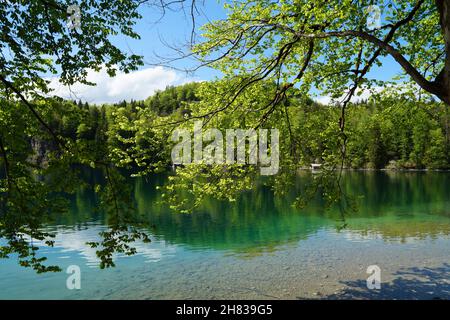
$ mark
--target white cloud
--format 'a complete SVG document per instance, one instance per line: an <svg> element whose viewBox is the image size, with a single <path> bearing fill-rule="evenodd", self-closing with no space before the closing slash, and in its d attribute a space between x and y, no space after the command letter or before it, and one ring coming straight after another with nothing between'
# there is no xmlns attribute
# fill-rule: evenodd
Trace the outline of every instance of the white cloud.
<svg viewBox="0 0 450 320"><path fill-rule="evenodd" d="M162 67L152 67L128 73L118 72L115 77L111 78L103 68L99 73L92 70L88 72L87 80L97 84L96 86L89 86L81 84L76 84L70 87L64 86L59 82L59 77L50 78L50 86L53 90L52 95L58 96L67 99L81 100L86 102L99 104L133 100L143 100L150 96L157 90L161 90L170 85L178 85L196 80L187 77L173 70L169 70Z"/></svg>
<svg viewBox="0 0 450 320"><path fill-rule="evenodd" d="M73 230L68 228L66 229L59 227L51 231L55 231L54 245L53 247L58 250L58 254L65 258L75 251L77 253L86 260L86 265L93 267L98 267L100 261L96 253L99 248L93 248L86 244L88 242L99 242L103 239L100 236L100 232L107 230L104 226L89 224L86 228ZM158 240L152 238L152 244L151 246L139 240L132 243L131 246L137 250L137 255L144 257L146 262L156 262L171 256L175 255L178 249L177 245L169 244L162 239ZM34 243L43 248L47 247L43 241L33 239ZM119 259L129 257L121 253L114 253L114 259Z"/></svg>
<svg viewBox="0 0 450 320"><path fill-rule="evenodd" d="M328 105L330 104L332 100L331 97L327 96L320 96L314 99L314 100L319 103L323 105Z"/></svg>
<svg viewBox="0 0 450 320"><path fill-rule="evenodd" d="M381 92L386 88L380 87L372 87L370 90L365 88L358 88L355 93L355 95L351 98L351 102L355 103L360 102L360 101L369 99L372 94ZM336 99L332 99L331 97L327 96L320 96L315 99L314 100L319 103L326 105L338 103L342 102L346 96L344 93L342 96Z"/></svg>
<svg viewBox="0 0 450 320"><path fill-rule="evenodd" d="M409 83L403 82L404 83L399 83L387 85L385 87L379 86L375 86L369 89L365 88L358 88L355 93L351 100L351 102L355 103L360 102L363 100L367 100L374 94L378 94L382 93L387 95L392 94L398 96L403 94L413 96L418 99L421 95L424 96L428 94L422 90L417 84L413 83ZM319 96L313 100L325 105L340 103L344 100L345 96L344 94L337 99L333 99L328 96Z"/></svg>

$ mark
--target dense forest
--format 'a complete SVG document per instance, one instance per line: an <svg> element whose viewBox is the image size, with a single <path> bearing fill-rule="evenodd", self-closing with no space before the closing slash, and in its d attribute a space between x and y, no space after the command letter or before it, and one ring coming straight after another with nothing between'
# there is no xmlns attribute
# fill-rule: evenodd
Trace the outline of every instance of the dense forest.
<svg viewBox="0 0 450 320"><path fill-rule="evenodd" d="M190 115L190 110L200 99L198 92L202 83L190 83L157 92L144 101L124 101L116 104L92 105L78 101L53 100L52 112L49 123L54 131L58 134L92 147L92 152L97 153L97 158L102 158L107 151L118 166L145 171L151 166L164 170L170 166L170 131L161 127L157 135L148 122L149 117L163 119L173 114ZM347 117L348 125L348 154L345 160L345 168L399 169L450 169L449 156L448 107L440 103L432 102L425 103L406 99L388 97L377 100L371 100L353 104L349 110ZM329 147L339 114L339 108L320 104L311 99L302 98L298 95L292 95L285 102L290 114L299 148L297 167L307 167L314 162L322 163ZM33 157L38 162L45 161L45 153L52 149L52 141L40 141L30 135L28 138L36 152Z"/></svg>

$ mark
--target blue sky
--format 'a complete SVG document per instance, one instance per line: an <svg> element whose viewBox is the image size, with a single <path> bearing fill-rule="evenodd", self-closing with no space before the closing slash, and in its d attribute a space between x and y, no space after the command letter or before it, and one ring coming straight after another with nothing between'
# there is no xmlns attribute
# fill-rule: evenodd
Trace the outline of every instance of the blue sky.
<svg viewBox="0 0 450 320"><path fill-rule="evenodd" d="M179 12L167 14L159 23L154 23L162 16L152 8L143 6L141 12L144 18L138 24L136 29L142 37L142 41L136 41L131 45L141 54L150 58L155 51L161 54L166 54L170 55L170 51L158 38L159 33L162 37L170 42L179 43L184 41L190 36L190 17L185 17ZM392 57L388 57L383 60L383 68L375 68L370 75L378 79L389 80L401 70ZM201 9L208 19L212 20L221 19L226 17L226 12L221 1L215 0L208 0ZM208 69L202 69L196 74L201 78L207 80L211 79L217 74L214 70ZM200 17L198 23L200 24L207 20ZM185 61L181 66L189 66L189 62Z"/></svg>
<svg viewBox="0 0 450 320"><path fill-rule="evenodd" d="M135 30L142 38L137 40L122 36L116 37L110 40L125 52L142 55L146 63L139 71L128 74L118 73L115 78L111 78L104 72L97 73L93 72L88 72L88 80L98 84L94 87L78 84L73 85L69 88L61 85L58 77L52 77L50 86L54 89L53 94L67 99L80 100L98 104L118 102L124 100L142 100L150 96L157 90L161 90L170 85L176 85L193 81L210 80L221 75L211 68L203 68L192 74L168 68L157 67L153 64L158 61L156 54L166 57L173 57L175 52L163 42L176 46L180 46L187 43L192 26L189 16L179 11L175 12L167 11L163 17L162 12L152 7L144 5L139 9L143 18L136 23ZM207 0L201 8L203 15L197 18L198 27L209 20L223 19L226 15L222 5L216 0ZM182 60L172 65L180 69L193 68L194 61Z"/></svg>
<svg viewBox="0 0 450 320"><path fill-rule="evenodd" d="M154 55L155 51L159 56L174 56L174 51L166 46L161 40L160 37L169 44L177 46L186 44L190 37L192 28L192 23L189 14L186 15L182 12L168 12L162 17L161 12L152 7L144 6L140 10L143 17L138 23L135 30L141 35L142 39L134 42L126 41L125 42L132 45L136 52L144 56L146 61L150 63L155 62ZM210 20L222 19L226 17L226 13L221 3L216 0L206 0L204 6L198 8L202 11L200 16L196 17L196 25L198 27ZM195 76L204 80L210 80L220 73L210 68L204 68L197 71ZM184 60L175 64L176 67L183 68L193 67L194 63L188 60ZM118 45L123 45L119 42Z"/></svg>
<svg viewBox="0 0 450 320"><path fill-rule="evenodd" d="M132 52L143 56L146 63L139 71L128 75L120 74L115 79L111 79L104 73L90 75L90 79L99 84L96 88L79 85L74 86L69 90L59 85L55 77L51 85L56 89L56 94L65 98L78 99L94 103L114 102L133 99L135 100L144 99L158 90L164 89L167 85L175 85L191 81L210 80L220 76L219 72L209 68L201 68L193 74L188 75L183 72L166 68L156 67L152 65L158 61L155 53L161 56L169 57L174 55L174 51L167 46L161 39L174 46L180 46L187 43L190 36L191 26L189 13L167 11L165 15L151 7L143 5L139 11L143 17L137 24L135 29L142 39L136 40L124 37L118 37L112 40L118 47L127 52ZM203 15L197 18L197 26L201 25L209 20L221 19L227 17L221 1L215 0L206 0L204 6L199 7ZM369 73L370 77L382 80L389 80L400 72L400 68L392 58L388 57L383 59L383 68L376 67ZM189 68L195 66L195 61L183 60L172 65L180 69Z"/></svg>
<svg viewBox="0 0 450 320"><path fill-rule="evenodd" d="M147 61L152 61L153 51L161 55L166 55L170 56L174 52L160 41L159 36L170 43L179 44L183 43L189 38L190 34L191 21L189 16L185 16L180 12L167 13L159 22L154 23L161 18L161 14L153 8L145 6L140 9L143 19L136 25L136 30L143 38L137 41L131 41L124 39L117 40L117 44L125 50L129 47L133 49L135 53L145 56ZM397 63L392 58L388 57L383 60L383 68L376 68L371 72L371 76L379 79L388 80L398 73L400 69ZM221 19L226 17L226 12L220 1L214 0L208 0L201 9L208 19L212 20ZM205 68L196 72L196 76L205 80L209 80L218 75L213 69ZM193 65L188 61L182 61L176 67L188 67ZM207 20L201 17L197 19L199 25Z"/></svg>

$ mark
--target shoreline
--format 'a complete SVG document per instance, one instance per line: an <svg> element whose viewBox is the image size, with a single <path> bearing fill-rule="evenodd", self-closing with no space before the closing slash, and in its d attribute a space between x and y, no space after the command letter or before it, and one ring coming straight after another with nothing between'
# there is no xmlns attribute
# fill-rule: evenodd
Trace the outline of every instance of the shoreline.
<svg viewBox="0 0 450 320"><path fill-rule="evenodd" d="M385 171L396 172L450 172L450 169L422 169L392 168L384 168L380 169L366 168L343 168L343 170L348 171L366 171L381 172ZM318 172L322 170L318 169L312 169L308 167L301 167L296 170L305 171L307 171Z"/></svg>

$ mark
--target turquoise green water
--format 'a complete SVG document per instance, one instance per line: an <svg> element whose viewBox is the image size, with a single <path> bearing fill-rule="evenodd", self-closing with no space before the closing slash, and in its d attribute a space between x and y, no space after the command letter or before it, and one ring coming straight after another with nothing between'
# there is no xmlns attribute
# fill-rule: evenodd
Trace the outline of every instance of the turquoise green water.
<svg viewBox="0 0 450 320"><path fill-rule="evenodd" d="M57 218L47 229L56 232L54 248L42 246L39 253L49 258L49 263L61 266L64 270L70 265L78 265L81 270L81 290L69 290L66 286L67 273L36 274L31 270L20 267L14 257L0 260L0 299L171 299L360 298L450 298L450 174L442 172L414 173L370 172L349 172L345 175L344 186L348 193L361 196L358 212L345 217L347 226L344 230L338 228L342 223L338 209L326 210L319 199L312 200L311 204L301 211L289 206L296 194L295 187L287 197L275 198L268 188L262 186L245 194L234 204L212 201L205 202L200 211L190 215L181 215L170 212L161 205L154 186L164 183L164 177L154 177L149 183L140 178L132 181L137 213L155 227L145 231L151 234L152 243L134 243L138 254L131 256L115 255L116 268L99 270L95 250L87 246L86 242L99 240L99 232L106 229L105 216L95 211L96 201L92 193L82 189L73 197L71 214ZM374 264L380 266L382 273L382 289L377 292L366 289L367 267ZM302 187L310 178L307 174L299 175L297 189Z"/></svg>

